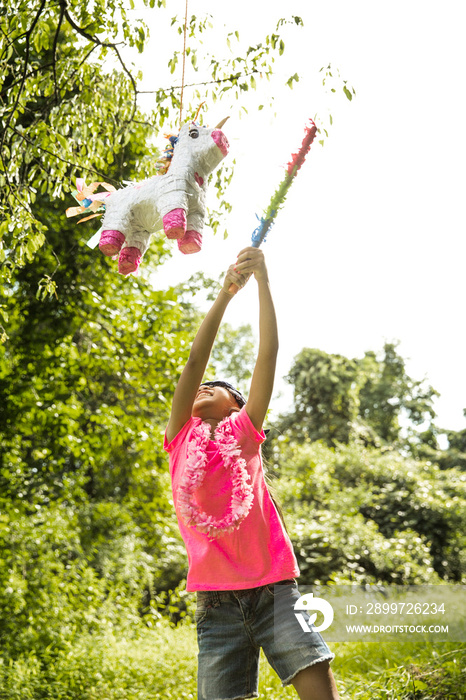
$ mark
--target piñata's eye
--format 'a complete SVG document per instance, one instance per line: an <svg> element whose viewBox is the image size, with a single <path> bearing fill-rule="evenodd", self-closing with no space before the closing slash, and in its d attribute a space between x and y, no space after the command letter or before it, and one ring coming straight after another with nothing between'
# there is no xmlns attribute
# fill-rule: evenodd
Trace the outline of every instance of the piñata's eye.
<svg viewBox="0 0 466 700"><path fill-rule="evenodd" d="M194 139L197 139L199 135L199 131L198 129L193 127L194 128L191 128L189 132L189 136Z"/></svg>

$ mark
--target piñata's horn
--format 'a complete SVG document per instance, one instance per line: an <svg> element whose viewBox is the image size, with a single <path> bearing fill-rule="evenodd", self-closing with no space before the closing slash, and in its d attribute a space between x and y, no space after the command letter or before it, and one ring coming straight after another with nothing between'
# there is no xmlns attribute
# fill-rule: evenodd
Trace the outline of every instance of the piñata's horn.
<svg viewBox="0 0 466 700"><path fill-rule="evenodd" d="M218 125L214 128L217 129L221 129L229 118L229 116L227 116L227 117L220 121Z"/></svg>

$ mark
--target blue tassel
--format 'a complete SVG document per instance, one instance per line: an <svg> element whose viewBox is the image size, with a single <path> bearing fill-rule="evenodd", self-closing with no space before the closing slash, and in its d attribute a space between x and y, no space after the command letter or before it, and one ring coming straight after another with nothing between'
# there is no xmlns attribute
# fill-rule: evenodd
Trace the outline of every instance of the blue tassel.
<svg viewBox="0 0 466 700"><path fill-rule="evenodd" d="M261 244L261 243L266 241L267 235L274 222L273 219L275 215L275 212L272 212L272 216L268 219L260 218L256 213L256 217L260 222L256 229L253 232L251 238L252 246L258 248ZM265 234L263 232L265 228Z"/></svg>

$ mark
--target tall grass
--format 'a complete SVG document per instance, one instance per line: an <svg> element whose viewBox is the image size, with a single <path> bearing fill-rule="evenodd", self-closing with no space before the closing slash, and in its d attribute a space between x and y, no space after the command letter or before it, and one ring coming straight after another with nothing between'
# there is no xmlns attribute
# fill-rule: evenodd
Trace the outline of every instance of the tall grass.
<svg viewBox="0 0 466 700"><path fill-rule="evenodd" d="M116 634L101 636L90 635L77 639L68 649L56 654L46 649L13 662L0 664L0 700L196 700L196 663L197 647L195 629L189 622L174 628L162 620L157 628L120 636ZM342 700L465 700L466 676L465 671L466 645L426 643L379 643L348 642L330 645L337 656L332 665ZM260 695L268 700L297 697L292 686L284 689L275 673L262 657L260 677Z"/></svg>

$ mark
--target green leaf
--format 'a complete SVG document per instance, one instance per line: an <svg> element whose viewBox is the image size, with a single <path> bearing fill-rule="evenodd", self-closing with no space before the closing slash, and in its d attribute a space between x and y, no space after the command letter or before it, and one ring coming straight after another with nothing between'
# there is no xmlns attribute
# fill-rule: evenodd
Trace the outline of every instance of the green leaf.
<svg viewBox="0 0 466 700"><path fill-rule="evenodd" d="M413 679L412 682L414 687L416 691L422 691L427 690L430 688L429 687L425 682L420 680L421 679Z"/></svg>
<svg viewBox="0 0 466 700"><path fill-rule="evenodd" d="M57 132L55 132L55 138L65 152L68 148L68 143L67 139Z"/></svg>
<svg viewBox="0 0 466 700"><path fill-rule="evenodd" d="M343 89L344 93L349 101L353 100L352 99L352 94L348 88L344 84Z"/></svg>
<svg viewBox="0 0 466 700"><path fill-rule="evenodd" d="M293 82L298 82L299 80L299 76L296 72L294 75L290 76L290 77L286 83L290 88L293 88Z"/></svg>
<svg viewBox="0 0 466 700"><path fill-rule="evenodd" d="M7 311L6 310L6 306L0 305L0 315L5 323L7 323L9 319L9 316Z"/></svg>

